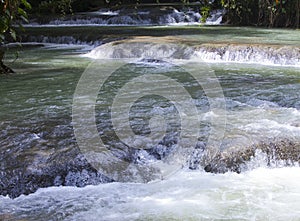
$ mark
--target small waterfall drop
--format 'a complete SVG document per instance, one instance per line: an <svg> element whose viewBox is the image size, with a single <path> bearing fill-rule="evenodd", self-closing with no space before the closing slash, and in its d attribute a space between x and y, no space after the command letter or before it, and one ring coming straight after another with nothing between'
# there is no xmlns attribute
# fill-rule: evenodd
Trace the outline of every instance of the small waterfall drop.
<svg viewBox="0 0 300 221"><path fill-rule="evenodd" d="M226 62L247 63L251 63L269 65L297 66L300 66L300 48L288 46L258 45L244 44L240 45L228 44L218 44L212 45L206 44L198 47L195 51L194 58L196 59L200 59L207 62Z"/></svg>
<svg viewBox="0 0 300 221"><path fill-rule="evenodd" d="M83 26L124 26L167 25L172 25L201 24L201 16L198 9L177 9L170 7L156 7L150 8L132 9L124 8L119 10L113 11L107 9L103 9L94 12L82 13L53 20L49 19L43 18L43 21L39 20L34 20L29 24L24 26ZM211 12L206 24L211 25L220 25L222 20L223 10L215 10Z"/></svg>
<svg viewBox="0 0 300 221"><path fill-rule="evenodd" d="M85 56L96 59L119 58L136 58L165 59L190 59L208 62L224 62L247 63L251 63L267 65L300 66L300 48L296 47L275 45L243 44L202 44L190 46L191 45L168 43L155 43L145 42L142 40L139 39L135 40L113 42L99 46L88 53Z"/></svg>

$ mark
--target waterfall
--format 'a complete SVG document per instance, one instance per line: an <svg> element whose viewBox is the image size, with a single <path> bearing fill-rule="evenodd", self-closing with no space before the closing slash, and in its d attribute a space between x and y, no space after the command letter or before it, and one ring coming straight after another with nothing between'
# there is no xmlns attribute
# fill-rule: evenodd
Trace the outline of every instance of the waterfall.
<svg viewBox="0 0 300 221"><path fill-rule="evenodd" d="M298 66L300 66L300 48L296 47L275 45L243 44L202 44L190 46L184 44L162 43L150 43L137 40L135 41L123 41L113 42L99 46L88 53L85 56L96 59L113 58L134 58L169 59L190 59L207 62L224 62L247 63L251 63L267 65Z"/></svg>
<svg viewBox="0 0 300 221"><path fill-rule="evenodd" d="M219 44L211 45L205 44L198 47L195 51L194 58L209 62L227 62L248 63L252 63L268 65L298 66L300 66L300 48L288 46L254 45L249 45L245 44L241 45L227 44Z"/></svg>
<svg viewBox="0 0 300 221"><path fill-rule="evenodd" d="M133 25L137 26L142 25L154 25L195 24L200 24L201 16L199 10L191 9L176 9L172 7L156 7L149 9L150 8L142 9L124 9L113 11L106 9L102 9L98 11L94 12L83 13L52 20L43 17L44 21L34 20L30 22L31 23L24 26L78 26L82 25L89 26L124 26ZM207 20L207 25L219 25L222 20L223 10L215 10L211 12L210 16Z"/></svg>

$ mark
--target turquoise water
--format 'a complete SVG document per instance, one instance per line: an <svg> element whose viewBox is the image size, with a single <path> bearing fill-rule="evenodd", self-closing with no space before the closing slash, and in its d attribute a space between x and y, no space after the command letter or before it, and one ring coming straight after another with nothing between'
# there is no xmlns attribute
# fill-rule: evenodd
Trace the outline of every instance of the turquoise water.
<svg viewBox="0 0 300 221"><path fill-rule="evenodd" d="M106 42L110 39L121 39L139 36L158 37L166 36L173 37L181 37L183 41L185 39L195 43L230 43L263 44L286 45L290 45L299 47L300 42L299 35L299 30L283 29L270 29L247 27L208 26L192 25L187 26L153 26L121 27L116 26L110 27L94 27L84 26L72 27L64 26L42 27L28 27L23 35L22 33L24 41L41 41L45 43L76 44L80 42L84 42L89 44L98 43L102 41Z"/></svg>
<svg viewBox="0 0 300 221"><path fill-rule="evenodd" d="M124 173L117 167L121 182L102 184L82 188L61 186L42 188L28 196L23 195L15 199L0 196L0 219L9 220L144 220L299 220L299 165L287 167L285 163L279 161L270 167L266 154L258 151L253 159L247 163L241 174L229 172L224 174L206 174L200 164L197 170L189 170L186 159L180 159L183 169L172 168L172 161L156 166L156 163L169 154L168 150L177 150L177 141L181 138L189 144L195 137L199 146L219 139L211 136L213 130L224 134L220 148L224 150L245 148L263 141L282 139L300 141L300 69L296 66L286 66L230 62L208 63L193 59L159 58L165 62L142 58L136 60L116 71L106 85L108 89L99 90L95 107L96 123L99 135L112 150L120 148L118 139L127 145L141 145L138 138L153 133L161 134L166 123L166 135L161 142L146 140L149 146L136 149L131 157L137 163L141 165L141 170L129 169ZM84 73L89 73L91 67L101 68L94 76L103 74L104 64L111 68L118 67L119 60L103 58L98 61L84 56L89 50L82 45L51 45L27 47L20 50L18 59L12 63L14 59L14 49L10 49L5 61L18 73L0 77L0 132L1 171L18 171L22 166L28 173L42 170L55 153L78 147L73 130L75 125L72 113L74 95ZM230 33L214 37L214 41L223 42L245 43L254 42L298 46L298 32L294 31L245 28L240 32L246 32L249 36ZM127 108L134 97L150 94L172 94L167 100L157 96L145 96L131 104L129 115L116 115L118 109L109 109L115 96L119 96L119 108ZM190 110L176 108L176 102L186 105L186 100L181 91L183 87L189 92L191 102L200 113L199 117L190 115ZM179 125L187 116L189 122L199 122L199 133L194 133L195 127L187 128L186 137L179 137L184 128ZM207 43L213 35L213 28L207 27L211 34L203 35L186 35L181 38ZM130 127L138 136L134 137L122 136L128 132L116 127L116 125L126 126L126 118L130 118ZM155 171L147 171L148 166L174 172L160 180ZM202 78L200 85L186 72L194 68ZM209 91L212 82L220 85L222 93L216 95ZM87 138L94 135L89 133L89 125L82 124L83 136ZM186 27L165 28L170 31L194 30ZM121 146L121 150L115 152L122 158L127 149ZM225 112L226 122L224 132L222 115L219 109ZM110 122L108 113L112 113L116 121ZM160 76L176 79L176 83ZM191 65L190 69L181 69L186 66ZM223 101L226 107L219 106ZM224 32L228 28L219 28ZM133 80L134 84L126 84ZM170 160L177 160L176 156ZM82 119L86 119L83 113Z"/></svg>

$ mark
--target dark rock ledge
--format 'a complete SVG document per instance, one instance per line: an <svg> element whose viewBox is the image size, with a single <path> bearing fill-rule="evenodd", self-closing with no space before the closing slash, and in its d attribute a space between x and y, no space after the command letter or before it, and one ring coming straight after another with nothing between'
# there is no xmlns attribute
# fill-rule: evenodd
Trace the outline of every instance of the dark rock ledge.
<svg viewBox="0 0 300 221"><path fill-rule="evenodd" d="M80 152L78 148L71 145L72 147L54 151L50 154L43 153L41 156L37 155L33 156L26 156L21 159L15 158L14 154L6 154L5 159L5 166L1 164L0 177L0 194L6 196L13 198L17 197L23 194L29 194L34 192L40 188L52 186L75 186L82 187L88 185L96 185L102 183L114 182L113 180L105 176L92 167ZM238 150L234 149L228 150L217 154L212 160L205 159L205 155L201 157L194 157L193 160L197 161L198 167L202 167L206 172L217 173L223 173L231 171L239 173L252 168L247 168L247 163L253 159L260 150L265 156L266 165L273 166L291 166L300 164L300 141L284 139L278 139L265 142L261 142L255 145ZM197 169L195 167L190 169Z"/></svg>
<svg viewBox="0 0 300 221"><path fill-rule="evenodd" d="M13 169L8 168L0 171L0 194L5 196L7 195L12 198L15 198L23 194L26 195L34 192L40 188L52 186L75 186L82 187L88 185L94 185L102 183L112 182L112 180L100 173L90 165L76 147L68 150L64 150L50 155L44 162L37 162L36 165L28 165L24 164L24 167L14 167L13 162L12 163Z"/></svg>

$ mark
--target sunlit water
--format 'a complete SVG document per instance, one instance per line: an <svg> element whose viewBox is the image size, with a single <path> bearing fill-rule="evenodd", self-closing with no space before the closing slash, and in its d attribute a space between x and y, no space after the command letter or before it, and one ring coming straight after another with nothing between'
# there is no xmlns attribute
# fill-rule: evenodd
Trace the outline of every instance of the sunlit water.
<svg viewBox="0 0 300 221"><path fill-rule="evenodd" d="M81 188L75 187L51 187L40 189L27 197L23 195L15 199L0 196L0 219L7 220L175 220L300 220L300 171L298 166L286 167L279 162L275 168L268 168L265 154L258 152L256 157L249 162L247 169L241 173L211 174L205 173L201 167L193 172L186 167L161 180L155 180L148 183L111 183ZM53 46L28 48L21 51L18 59L13 65L18 73L10 76L1 76L0 85L0 130L1 170L14 169L14 161L32 162L33 168L43 164L43 160L56 151L75 146L71 123L71 112L73 96L77 83L86 67L92 60L81 55L86 53L82 47L58 47ZM260 141L272 140L276 138L285 138L300 141L300 77L299 66L282 66L227 63L209 64L209 69L213 70L222 87L225 98L227 122L222 148L226 149L233 146L237 148L247 147ZM172 65L173 59L167 58L168 66L143 60L127 66L127 72L118 72L115 77L126 76L123 80L138 74L166 73L181 76L178 66ZM209 132L209 120L216 114L208 108L206 99L187 79L183 79L184 84L195 93L195 102L202 111L201 139L204 143ZM132 110L135 114L148 109L152 114L161 114L176 113L170 104L164 102L162 107L153 107L152 99L137 102L143 106ZM97 111L109 104L109 98L98 96ZM154 160L150 155L140 150L139 156L146 160ZM138 122L134 126L148 134L148 128ZM101 134L105 128L106 124L100 121L97 126ZM172 135L178 125L174 124L170 129ZM13 61L13 53L9 53L8 61ZM121 83L116 81L114 86L119 87Z"/></svg>

